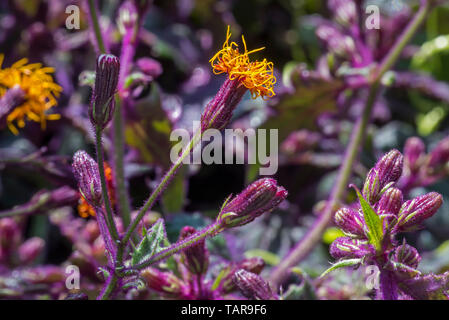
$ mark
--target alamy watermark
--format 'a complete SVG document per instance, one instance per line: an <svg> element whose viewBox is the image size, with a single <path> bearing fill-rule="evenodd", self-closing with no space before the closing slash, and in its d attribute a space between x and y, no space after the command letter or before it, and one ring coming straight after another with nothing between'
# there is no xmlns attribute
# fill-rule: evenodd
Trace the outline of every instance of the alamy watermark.
<svg viewBox="0 0 449 320"><path fill-rule="evenodd" d="M254 129L250 128L245 130L239 129L226 129L222 132L216 129L208 129L204 131L201 140L195 147L191 155L182 160L184 164L204 164L208 165L213 164L260 164L259 175L272 175L276 173L278 168L278 129ZM177 161L182 150L189 144L191 137L189 131L185 129L175 129L170 136L170 141L178 142L172 148L170 152L170 158L173 163ZM200 122L196 121L193 125L194 132L199 127Z"/></svg>

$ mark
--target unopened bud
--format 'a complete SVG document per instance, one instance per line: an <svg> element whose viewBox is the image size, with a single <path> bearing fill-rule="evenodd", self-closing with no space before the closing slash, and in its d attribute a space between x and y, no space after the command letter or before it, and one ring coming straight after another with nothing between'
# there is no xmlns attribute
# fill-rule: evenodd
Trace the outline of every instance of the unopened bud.
<svg viewBox="0 0 449 320"><path fill-rule="evenodd" d="M403 204L398 215L398 220L397 227L398 231L411 231L414 227L418 227L424 220L429 218L434 215L443 203L443 196L436 192L431 192L426 194L407 201Z"/></svg>
<svg viewBox="0 0 449 320"><path fill-rule="evenodd" d="M97 59L96 70L95 85L92 99L90 105L90 118L93 125L99 125L104 129L112 117L115 105L114 96L117 86L120 69L120 64L119 60L116 56L109 54L102 54Z"/></svg>
<svg viewBox="0 0 449 320"><path fill-rule="evenodd" d="M247 271L243 269L239 269L235 274L233 279L235 284L240 290L244 296L250 299L265 300L270 300L274 299L274 296L268 282L258 275Z"/></svg>
<svg viewBox="0 0 449 320"><path fill-rule="evenodd" d="M27 264L33 262L43 250L45 244L44 240L38 237L33 237L24 242L19 248L18 250L19 258L22 263Z"/></svg>
<svg viewBox="0 0 449 320"><path fill-rule="evenodd" d="M207 249L205 243L205 239L199 241L182 251L181 256L182 260L184 264L191 273L199 275L207 272L209 264L209 253ZM196 229L190 226L185 226L181 231L179 240L182 240L188 237L197 232Z"/></svg>
<svg viewBox="0 0 449 320"><path fill-rule="evenodd" d="M85 151L81 150L76 152L73 158L73 162L72 166L75 177L78 182L79 189L82 195L88 203L94 207L100 206L102 202L102 194L101 185L98 167L96 163Z"/></svg>
<svg viewBox="0 0 449 320"><path fill-rule="evenodd" d="M399 151L395 149L384 155L376 164L375 167L370 170L364 184L363 190L363 194L366 199L372 204L376 203L379 199L381 193L384 188L389 185L396 182L400 177L402 173L403 163L403 156Z"/></svg>
<svg viewBox="0 0 449 320"><path fill-rule="evenodd" d="M171 272L163 272L157 269L153 268L145 268L141 273L141 275L146 282L149 288L158 292L166 295L172 297L182 298L185 286L182 281L178 278Z"/></svg>
<svg viewBox="0 0 449 320"><path fill-rule="evenodd" d="M429 157L428 164L427 164L430 170L435 171L439 170L446 165L449 161L449 137L446 137L446 138L440 141L434 149L430 152Z"/></svg>
<svg viewBox="0 0 449 320"><path fill-rule="evenodd" d="M420 261L421 261L421 257L418 252L415 248L409 245L404 243L404 244L396 248L394 254L394 260L399 263L404 264L415 269L417 268Z"/></svg>
<svg viewBox="0 0 449 320"><path fill-rule="evenodd" d="M208 129L212 128L220 130L225 128L229 122L232 116L234 110L248 89L238 81L226 79L216 95L207 105L201 116L201 129L203 132Z"/></svg>
<svg viewBox="0 0 449 320"><path fill-rule="evenodd" d="M379 215L384 214L390 214L397 215L402 205L403 200L403 196L402 191L396 188L390 188L385 191L385 192L381 197L381 198L377 204L377 212Z"/></svg>
<svg viewBox="0 0 449 320"><path fill-rule="evenodd" d="M243 269L250 272L257 274L260 274L263 269L265 266L265 262L262 258L258 257L253 257L246 259L242 260L239 264L239 268Z"/></svg>
<svg viewBox="0 0 449 320"><path fill-rule="evenodd" d="M404 167L411 172L417 172L419 169L423 158L425 154L425 146L423 142L420 138L416 137L412 137L407 139L404 148Z"/></svg>
<svg viewBox="0 0 449 320"><path fill-rule="evenodd" d="M365 236L366 223L365 225L363 214L359 210L355 210L347 207L343 207L338 210L335 214L334 219L335 224L339 227L344 231L353 235L361 236Z"/></svg>
<svg viewBox="0 0 449 320"><path fill-rule="evenodd" d="M361 258L365 256L373 253L375 249L372 245L368 244L368 241L365 240L355 239L348 237L340 237L333 241L330 247L330 255L336 259L345 258Z"/></svg>
<svg viewBox="0 0 449 320"><path fill-rule="evenodd" d="M254 182L250 185L242 192L224 205L217 218L217 223L224 228L230 228L244 225L252 221L259 216L266 212L270 212L282 202L287 196L288 192L282 187L278 186L276 180L269 178L263 178Z"/></svg>

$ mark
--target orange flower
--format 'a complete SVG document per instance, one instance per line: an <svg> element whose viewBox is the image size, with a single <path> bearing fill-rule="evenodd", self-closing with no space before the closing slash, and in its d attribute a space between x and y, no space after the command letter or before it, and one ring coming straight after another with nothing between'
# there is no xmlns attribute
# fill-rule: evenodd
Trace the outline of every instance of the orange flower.
<svg viewBox="0 0 449 320"><path fill-rule="evenodd" d="M9 68L1 69L4 58L4 54L0 54L0 97L4 95L8 89L12 88L17 85L25 92L25 98L23 103L13 109L7 116L6 121L9 128L15 135L19 134L16 125L20 128L25 127L25 120L31 120L40 123L43 130L46 126L46 120L56 120L60 118L60 114L45 114L47 110L57 105L56 99L62 91L62 88L54 82L50 73L54 73L54 69L49 67L42 67L42 63L27 64L28 60L24 58L16 62Z"/></svg>
<svg viewBox="0 0 449 320"><path fill-rule="evenodd" d="M115 204L114 181L111 167L107 164L109 163L104 162L104 167L107 186L109 197L111 201L111 205L114 206ZM95 211L93 207L88 203L82 195L80 195L80 197L77 209L78 209L78 213L82 218L86 218L90 216L96 216Z"/></svg>
<svg viewBox="0 0 449 320"><path fill-rule="evenodd" d="M227 73L230 80L237 80L243 84L251 93L253 100L259 96L265 100L275 95L273 87L276 82L276 78L273 74L273 63L266 60L249 62L249 54L263 50L264 47L248 51L247 49L245 40L242 34L242 40L244 47L244 53L239 53L238 45L234 42L228 43L231 36L230 27L228 26L226 38L222 49L215 54L210 60L211 65L215 74Z"/></svg>

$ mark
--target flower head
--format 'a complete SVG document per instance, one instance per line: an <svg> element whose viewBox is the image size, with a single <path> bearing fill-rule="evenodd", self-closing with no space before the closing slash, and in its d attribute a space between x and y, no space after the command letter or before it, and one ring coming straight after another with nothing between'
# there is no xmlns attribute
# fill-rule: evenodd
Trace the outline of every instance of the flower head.
<svg viewBox="0 0 449 320"><path fill-rule="evenodd" d="M276 82L276 78L273 74L273 62L268 62L265 58L261 61L249 61L249 54L265 49L264 47L248 51L247 49L245 40L242 34L242 40L244 47L243 53L239 52L238 45L234 42L229 42L231 35L229 26L228 26L226 38L222 49L215 54L210 60L211 65L215 74L227 73L230 80L236 80L248 89L249 89L253 98L262 97L262 99L266 99L275 95L273 87Z"/></svg>
<svg viewBox="0 0 449 320"><path fill-rule="evenodd" d="M84 199L91 205L97 207L101 205L102 200L102 196L100 178L98 167L96 163L85 151L81 150L76 152L73 158L73 172L78 183L79 189Z"/></svg>
<svg viewBox="0 0 449 320"><path fill-rule="evenodd" d="M23 98L7 112L6 121L9 128L14 134L18 134L17 127L22 128L25 126L25 120L31 120L40 123L43 130L46 126L46 120L56 120L60 118L60 114L46 114L47 110L57 105L56 99L63 89L54 82L50 73L54 73L54 69L50 67L42 67L41 63L28 64L28 60L24 58L16 62L10 68L1 69L4 57L4 55L0 53L0 97L3 97L9 89L19 86L23 93Z"/></svg>

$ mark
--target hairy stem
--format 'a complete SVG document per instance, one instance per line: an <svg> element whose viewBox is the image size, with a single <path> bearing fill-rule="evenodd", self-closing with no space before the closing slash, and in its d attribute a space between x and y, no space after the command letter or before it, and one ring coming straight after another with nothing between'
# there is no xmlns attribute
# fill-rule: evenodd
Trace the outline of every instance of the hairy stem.
<svg viewBox="0 0 449 320"><path fill-rule="evenodd" d="M150 265L158 262L165 259L182 250L189 247L194 244L208 237L212 237L221 231L222 227L216 223L214 223L209 226L201 230L182 240L175 243L151 257L150 259L140 264L133 266L133 268L138 269L142 269Z"/></svg>
<svg viewBox="0 0 449 320"><path fill-rule="evenodd" d="M115 274L111 274L107 280L106 282L106 286L98 297L97 300L106 300L110 298L113 294L116 288L118 280L118 278Z"/></svg>
<svg viewBox="0 0 449 320"><path fill-rule="evenodd" d="M289 274L288 269L294 266L304 259L312 250L320 240L323 233L330 222L334 213L341 201L348 183L357 154L364 137L367 125L369 122L372 108L375 102L380 86L380 80L385 73L393 66L399 57L403 49L413 36L424 19L429 9L429 5L427 1L422 1L420 8L412 20L403 32L370 80L371 86L369 90L369 94L364 107L363 112L357 122L349 143L346 149L345 155L339 170L338 176L325 209L306 234L287 255L276 268L274 268L270 276L270 281L276 289L286 278Z"/></svg>
<svg viewBox="0 0 449 320"><path fill-rule="evenodd" d="M97 125L96 128L96 142L97 160L99 171L102 190L102 194L105 208L106 212L106 221L108 229L111 235L114 240L118 240L119 238L118 232L115 223L113 219L113 215L111 203L108 192L105 175L104 168L104 164L102 144L102 130L101 126Z"/></svg>

